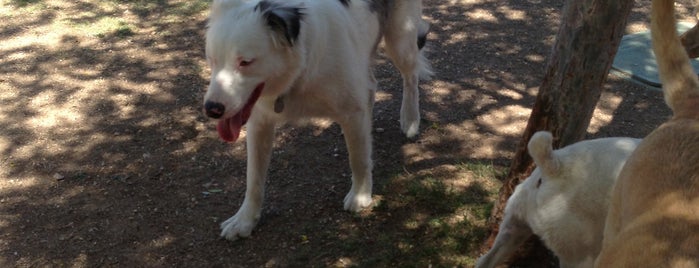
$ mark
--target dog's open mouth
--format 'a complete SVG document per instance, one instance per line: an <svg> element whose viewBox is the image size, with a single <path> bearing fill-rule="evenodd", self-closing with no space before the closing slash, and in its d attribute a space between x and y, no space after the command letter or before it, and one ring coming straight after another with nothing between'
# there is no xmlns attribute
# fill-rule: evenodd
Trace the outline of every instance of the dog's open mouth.
<svg viewBox="0 0 699 268"><path fill-rule="evenodd" d="M218 122L217 126L217 130L220 137L224 140L228 142L233 142L237 140L239 136L242 126L246 124L251 114L252 109L254 105L260 96L263 88L264 88L264 83L260 83L255 89L251 95L249 99L242 109L236 114L231 117L222 119Z"/></svg>

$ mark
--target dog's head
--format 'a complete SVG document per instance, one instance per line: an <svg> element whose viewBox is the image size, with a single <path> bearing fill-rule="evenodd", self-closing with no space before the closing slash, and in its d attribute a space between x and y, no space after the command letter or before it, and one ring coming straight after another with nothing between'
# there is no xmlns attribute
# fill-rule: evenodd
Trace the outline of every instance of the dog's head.
<svg viewBox="0 0 699 268"><path fill-rule="evenodd" d="M217 127L220 137L228 142L237 140L241 128L252 115L254 106L260 98L274 98L288 89L300 73L303 62L303 52L298 43L303 15L303 7L289 5L283 2L261 1L221 0L213 2L206 39L206 56L212 72L208 89L204 99L204 110L208 117L220 119Z"/></svg>
<svg viewBox="0 0 699 268"><path fill-rule="evenodd" d="M516 187L512 195L508 201L507 209L510 210L512 215L516 215L521 219L527 218L527 213L536 213L536 208L534 204L538 203L537 195L543 183L550 177L556 177L560 172L561 163L552 147L553 138L550 132L540 131L533 135L528 145L528 151L536 164L536 168L533 170L532 174Z"/></svg>
<svg viewBox="0 0 699 268"><path fill-rule="evenodd" d="M515 191L511 197L512 203L512 213L519 215L523 218L534 214L554 216L579 208L580 204L584 203L588 206L606 207L608 200L608 195L617 176L629 155L634 151L640 140L629 138L618 137L580 141L556 150L553 149L553 137L551 133L546 131L539 131L533 135L528 144L528 152L537 166L529 177L516 187Z"/></svg>

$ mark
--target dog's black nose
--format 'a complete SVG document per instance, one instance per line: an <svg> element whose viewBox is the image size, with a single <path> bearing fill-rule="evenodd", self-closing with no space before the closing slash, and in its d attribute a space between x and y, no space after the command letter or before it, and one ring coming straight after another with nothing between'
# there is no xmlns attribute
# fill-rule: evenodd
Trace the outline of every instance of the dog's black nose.
<svg viewBox="0 0 699 268"><path fill-rule="evenodd" d="M225 111L225 107L223 104L215 102L207 101L206 103L205 101L204 109L207 116L213 118L219 118L223 115Z"/></svg>

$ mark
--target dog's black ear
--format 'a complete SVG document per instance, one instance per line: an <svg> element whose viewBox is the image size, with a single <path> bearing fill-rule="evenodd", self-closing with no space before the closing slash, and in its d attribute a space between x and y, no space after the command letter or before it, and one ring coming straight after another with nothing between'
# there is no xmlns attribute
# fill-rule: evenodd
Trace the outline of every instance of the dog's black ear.
<svg viewBox="0 0 699 268"><path fill-rule="evenodd" d="M283 4L266 1L260 1L254 10L259 10L267 23L271 30L281 35L288 44L289 46L293 46L297 39L300 33L301 21L303 18L302 7L294 6L287 6Z"/></svg>

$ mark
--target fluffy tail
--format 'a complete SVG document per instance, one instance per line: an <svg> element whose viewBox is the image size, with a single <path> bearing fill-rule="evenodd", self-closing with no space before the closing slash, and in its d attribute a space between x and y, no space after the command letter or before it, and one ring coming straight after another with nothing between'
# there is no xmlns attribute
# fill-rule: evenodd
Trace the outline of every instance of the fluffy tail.
<svg viewBox="0 0 699 268"><path fill-rule="evenodd" d="M699 107L699 80L690 63L689 58L676 32L676 27L674 5L674 0L652 0L651 27L651 33L653 46L653 50L656 56L665 99L666 102L673 111L676 117L686 117L692 115L697 118Z"/></svg>

